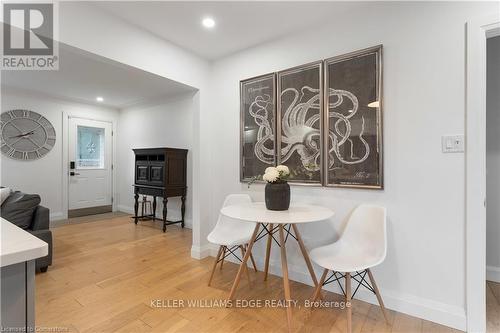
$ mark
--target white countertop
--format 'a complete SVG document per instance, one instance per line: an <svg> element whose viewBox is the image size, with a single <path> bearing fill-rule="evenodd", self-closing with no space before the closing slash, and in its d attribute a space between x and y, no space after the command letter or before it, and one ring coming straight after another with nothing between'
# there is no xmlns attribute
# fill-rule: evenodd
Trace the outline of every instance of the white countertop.
<svg viewBox="0 0 500 333"><path fill-rule="evenodd" d="M2 218L0 218L0 267L2 267L18 263L27 261L46 256L48 253L48 244L36 237Z"/></svg>

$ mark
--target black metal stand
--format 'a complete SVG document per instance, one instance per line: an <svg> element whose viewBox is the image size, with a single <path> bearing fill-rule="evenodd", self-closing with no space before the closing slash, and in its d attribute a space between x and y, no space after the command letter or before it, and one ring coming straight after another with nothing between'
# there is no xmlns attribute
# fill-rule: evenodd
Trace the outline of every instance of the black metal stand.
<svg viewBox="0 0 500 333"><path fill-rule="evenodd" d="M276 239L274 234L278 232L279 228L277 227L280 225L276 224L272 229L270 228L269 227L269 223L268 225L264 224L261 224L262 228L258 234L255 240L255 242L256 242L265 237L269 234L278 247L280 247L280 242ZM297 237L291 232L291 224L284 224L283 227L286 234L285 239L285 244L288 239L289 235L290 236L297 241L298 241Z"/></svg>
<svg viewBox="0 0 500 333"><path fill-rule="evenodd" d="M225 246L225 248L224 255L216 261L218 263L224 260L229 256L231 255L237 259L240 263L242 262L242 258L239 257L235 252L240 246L238 245L236 245L232 247ZM225 252L228 251L227 253Z"/></svg>
<svg viewBox="0 0 500 333"><path fill-rule="evenodd" d="M355 274L351 274L351 279L355 280L358 283L357 286L352 294L351 298L355 298L354 297L361 285L362 285L376 295L376 292L374 288L366 279L367 273L368 275L368 270L364 270L362 271L356 271ZM346 293L340 280L345 279L347 274L334 271L332 271L332 274L327 278L323 284L323 286L333 282L337 282L344 296L346 296Z"/></svg>

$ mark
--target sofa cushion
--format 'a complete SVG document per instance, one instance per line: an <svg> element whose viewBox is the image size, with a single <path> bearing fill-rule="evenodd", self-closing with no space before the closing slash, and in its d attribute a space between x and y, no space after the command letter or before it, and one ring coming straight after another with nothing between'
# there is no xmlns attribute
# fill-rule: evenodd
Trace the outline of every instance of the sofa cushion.
<svg viewBox="0 0 500 333"><path fill-rule="evenodd" d="M0 190L0 205L8 198L11 193L11 189L7 187L1 187Z"/></svg>
<svg viewBox="0 0 500 333"><path fill-rule="evenodd" d="M11 194L3 203L0 208L0 216L5 219L23 229L28 229L30 226L33 218L33 214L36 208L40 203L41 200L39 195L33 194L26 194L20 191L16 191Z"/></svg>

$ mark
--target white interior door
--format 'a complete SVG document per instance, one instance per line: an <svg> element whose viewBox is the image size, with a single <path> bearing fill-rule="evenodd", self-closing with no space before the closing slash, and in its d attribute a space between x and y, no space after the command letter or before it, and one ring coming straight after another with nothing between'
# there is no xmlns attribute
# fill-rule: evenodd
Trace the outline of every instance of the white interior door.
<svg viewBox="0 0 500 333"><path fill-rule="evenodd" d="M70 163L69 188L69 217L75 216L86 215L111 211L112 199L112 124L108 122L84 119L71 117L69 120L69 137L68 144L69 150L68 154Z"/></svg>

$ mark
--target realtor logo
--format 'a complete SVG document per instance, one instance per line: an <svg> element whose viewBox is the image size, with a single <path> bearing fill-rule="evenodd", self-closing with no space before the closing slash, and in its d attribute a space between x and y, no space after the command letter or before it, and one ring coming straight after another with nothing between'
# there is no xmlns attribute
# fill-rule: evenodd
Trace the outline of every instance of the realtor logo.
<svg viewBox="0 0 500 333"><path fill-rule="evenodd" d="M57 44L54 40L55 36L54 12L55 6L53 3L3 3L3 19L4 23L3 36L2 70L49 70L58 69Z"/></svg>

